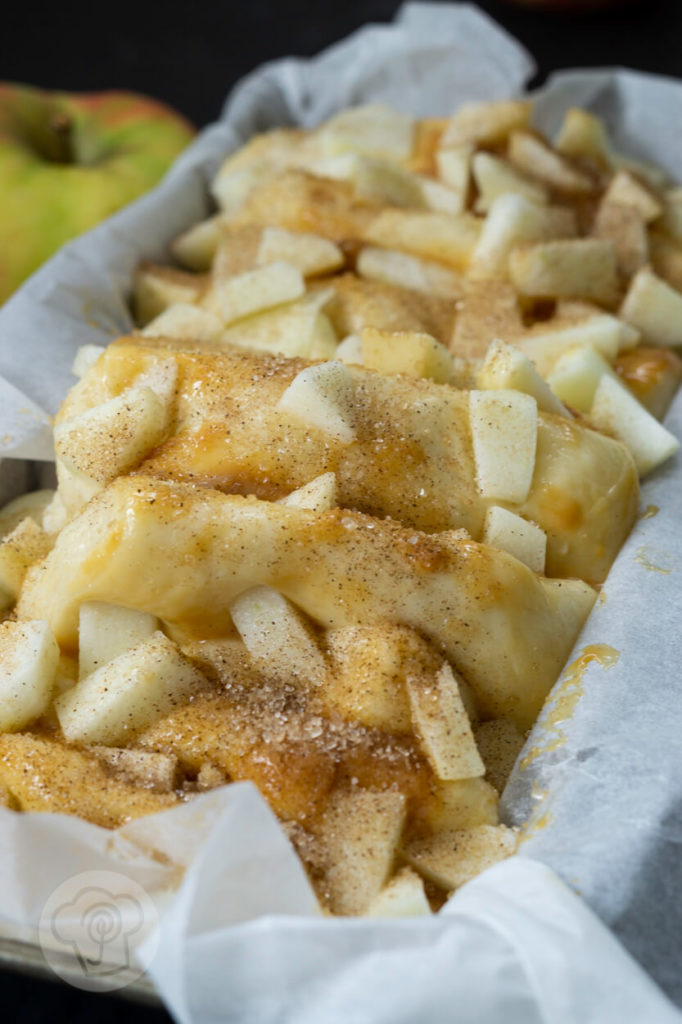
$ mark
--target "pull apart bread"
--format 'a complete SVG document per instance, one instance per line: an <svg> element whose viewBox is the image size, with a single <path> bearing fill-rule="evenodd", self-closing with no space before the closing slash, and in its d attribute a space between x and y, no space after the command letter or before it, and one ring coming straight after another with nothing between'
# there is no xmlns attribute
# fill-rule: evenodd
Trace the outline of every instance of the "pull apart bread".
<svg viewBox="0 0 682 1024"><path fill-rule="evenodd" d="M174 241L175 266L141 265L133 285L138 331L102 349L82 348L73 368L79 377L54 426L59 489L21 497L0 513L0 592L6 612L0 631L0 799L13 809L63 811L109 828L238 779L254 782L284 824L327 913L376 915L430 913L458 885L516 848L516 834L497 822L498 795L638 513L638 480L675 452L678 443L660 423L682 376L675 348L682 343L682 190L670 187L662 171L616 153L600 123L584 111L570 110L553 145L532 129L527 102L463 106L450 120L418 122L381 106L345 111L312 133L286 129L259 136L224 163L212 187L220 211Z"/></svg>

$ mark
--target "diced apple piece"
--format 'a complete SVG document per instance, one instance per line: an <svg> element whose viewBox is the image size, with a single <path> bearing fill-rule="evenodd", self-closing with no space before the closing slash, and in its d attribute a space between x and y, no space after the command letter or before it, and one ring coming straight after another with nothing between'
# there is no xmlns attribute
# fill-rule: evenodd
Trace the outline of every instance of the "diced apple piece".
<svg viewBox="0 0 682 1024"><path fill-rule="evenodd" d="M363 357L362 340L360 336L355 334L349 334L339 343L334 354L336 359L348 365L363 365Z"/></svg>
<svg viewBox="0 0 682 1024"><path fill-rule="evenodd" d="M431 914L431 909L425 891L423 881L419 875L410 868L404 868L397 872L394 876L372 901L366 912L366 916L371 917L389 918L422 916Z"/></svg>
<svg viewBox="0 0 682 1024"><path fill-rule="evenodd" d="M220 282L216 289L219 306L226 325L242 319L262 310L266 310L301 297L305 291L304 279L299 269L288 263L280 261Z"/></svg>
<svg viewBox="0 0 682 1024"><path fill-rule="evenodd" d="M204 272L209 270L222 235L222 219L220 215L215 215L194 225L174 240L171 245L171 252L174 258L186 269L197 272Z"/></svg>
<svg viewBox="0 0 682 1024"><path fill-rule="evenodd" d="M515 247L529 243L576 236L576 218L572 210L562 207L544 206L530 201L526 197L509 193L499 196L492 204L483 226L480 237L472 254L470 273L474 278L506 278L509 255Z"/></svg>
<svg viewBox="0 0 682 1024"><path fill-rule="evenodd" d="M627 206L637 211L645 223L649 223L660 217L663 212L663 205L654 193L644 185L629 171L621 170L614 175L604 195L603 202Z"/></svg>
<svg viewBox="0 0 682 1024"><path fill-rule="evenodd" d="M477 387L483 390L511 389L531 395L536 401L539 409L553 414L568 416L569 412L547 383L539 374L528 356L517 347L495 339L489 346L485 360L476 373Z"/></svg>
<svg viewBox="0 0 682 1024"><path fill-rule="evenodd" d="M210 311L199 306L187 303L174 303L147 324L142 331L142 335L146 337L164 337L197 341L215 341L220 335L223 328L223 324L219 317Z"/></svg>
<svg viewBox="0 0 682 1024"><path fill-rule="evenodd" d="M321 157L315 154L311 157L307 154L297 165L297 169L303 170L316 177L330 178L337 181L354 182L357 175L359 162L362 159L358 153L352 152L346 152L334 155Z"/></svg>
<svg viewBox="0 0 682 1024"><path fill-rule="evenodd" d="M499 337L514 341L525 332L518 297L510 283L498 278L482 279L466 280L464 295L457 303L454 329L449 348L456 359L463 360L473 366L482 361L491 342ZM468 387L476 386L472 382Z"/></svg>
<svg viewBox="0 0 682 1024"><path fill-rule="evenodd" d="M266 676L318 686L324 682L327 671L326 662L310 628L302 615L289 600L272 588L259 586L244 592L229 606L232 619L249 653L252 664Z"/></svg>
<svg viewBox="0 0 682 1024"><path fill-rule="evenodd" d="M502 793L517 759L524 745L525 739L524 735L512 720L507 718L496 718L479 724L474 731L477 746L486 766L486 777L499 793Z"/></svg>
<svg viewBox="0 0 682 1024"><path fill-rule="evenodd" d="M311 233L294 232L279 228L264 228L256 258L257 264L261 266L283 261L298 268L304 277L326 274L338 269L344 265L345 257L337 245L330 240Z"/></svg>
<svg viewBox="0 0 682 1024"><path fill-rule="evenodd" d="M643 268L633 279L620 311L620 315L630 324L642 332L647 340L657 345L676 347L682 345L682 294L647 268Z"/></svg>
<svg viewBox="0 0 682 1024"><path fill-rule="evenodd" d="M456 299L462 294L462 282L458 273L452 269L434 261L423 259L398 250L392 250L366 246L360 251L356 265L356 271L360 277L450 299Z"/></svg>
<svg viewBox="0 0 682 1024"><path fill-rule="evenodd" d="M557 150L567 156L574 158L586 158L603 170L625 169L631 171L656 189L664 186L668 177L662 169L653 165L624 156L616 151L612 145L605 128L599 118L582 109L572 108L567 113L555 144Z"/></svg>
<svg viewBox="0 0 682 1024"><path fill-rule="evenodd" d="M483 151L475 154L472 160L472 170L478 193L475 209L479 213L487 213L495 199L502 195L512 193L522 195L530 201L541 205L549 202L549 193L543 185L520 173L507 161Z"/></svg>
<svg viewBox="0 0 682 1024"><path fill-rule="evenodd" d="M392 109L382 104L372 104L344 110L326 122L315 134L322 154L331 155L352 152L399 162L408 160L412 151L415 129L414 119L409 115Z"/></svg>
<svg viewBox="0 0 682 1024"><path fill-rule="evenodd" d="M597 428L618 438L625 443L632 453L640 476L644 475L672 456L679 449L679 441L645 409L621 382L613 377L604 374L599 383L590 412L590 419Z"/></svg>
<svg viewBox="0 0 682 1024"><path fill-rule="evenodd" d="M137 324L142 327L161 314L170 306L179 303L192 305L198 301L208 281L206 277L162 265L143 263L136 269L133 282L133 307Z"/></svg>
<svg viewBox="0 0 682 1024"><path fill-rule="evenodd" d="M336 334L329 318L323 310L332 292L326 291L308 295L302 299L239 321L222 332L220 339L222 344L258 351L262 351L309 359L327 359L336 355L337 343Z"/></svg>
<svg viewBox="0 0 682 1024"><path fill-rule="evenodd" d="M571 158L586 158L605 169L612 167L612 148L603 122L596 116L581 108L571 108L566 113L560 130L555 142L555 148L561 153Z"/></svg>
<svg viewBox="0 0 682 1024"><path fill-rule="evenodd" d="M53 545L53 539L30 517L25 517L0 543L0 604L2 604L1 594L7 594L12 601L17 597L24 578L30 566L46 557Z"/></svg>
<svg viewBox="0 0 682 1024"><path fill-rule="evenodd" d="M431 211L457 215L462 212L465 206L465 202L461 193L442 183L426 176L416 176L423 204Z"/></svg>
<svg viewBox="0 0 682 1024"><path fill-rule="evenodd" d="M160 793L171 793L177 788L179 769L178 760L176 756L160 752L102 746L90 747L89 753L94 754L98 761L126 782Z"/></svg>
<svg viewBox="0 0 682 1024"><path fill-rule="evenodd" d="M72 373L81 379L95 364L101 354L105 351L105 347L92 344L88 344L79 347L72 365Z"/></svg>
<svg viewBox="0 0 682 1024"><path fill-rule="evenodd" d="M331 668L323 698L331 710L354 722L395 734L407 734L412 732L412 721L405 680L408 675L433 676L439 667L440 659L419 635L408 627L386 623L372 626L353 626L327 631L327 639Z"/></svg>
<svg viewBox="0 0 682 1024"><path fill-rule="evenodd" d="M513 250L509 259L509 271L511 280L519 293L527 297L540 298L582 298L606 304L612 304L617 296L618 284L615 251L612 243L605 239L575 239L544 242Z"/></svg>
<svg viewBox="0 0 682 1024"><path fill-rule="evenodd" d="M301 508L305 508L320 512L337 507L338 503L336 474L332 472L327 472L315 478L307 484L300 487L281 500L281 504Z"/></svg>
<svg viewBox="0 0 682 1024"><path fill-rule="evenodd" d="M387 161L357 156L354 163L353 179L356 194L367 200L392 206L420 208L425 205L421 186L416 176Z"/></svg>
<svg viewBox="0 0 682 1024"><path fill-rule="evenodd" d="M470 721L463 703L455 673L448 663L444 664L435 676L408 675L406 681L413 721L427 757L437 777L446 781L455 781L484 775L485 767L476 747Z"/></svg>
<svg viewBox="0 0 682 1024"><path fill-rule="evenodd" d="M355 439L354 414L354 384L352 375L346 366L338 361L332 361L305 368L297 375L279 399L278 408L344 443L350 444Z"/></svg>
<svg viewBox="0 0 682 1024"><path fill-rule="evenodd" d="M270 159L256 159L235 167L232 162L231 157L227 159L219 170L211 186L210 190L221 211L225 213L233 213L240 208L254 188L263 182L272 175L276 168L276 164Z"/></svg>
<svg viewBox="0 0 682 1024"><path fill-rule="evenodd" d="M612 241L614 248L618 269L625 278L629 278L649 261L649 243L646 225L641 215L635 207L608 202L604 200L599 207L594 224L593 234L598 238Z"/></svg>
<svg viewBox="0 0 682 1024"><path fill-rule="evenodd" d="M661 225L665 231L677 242L682 242L682 187L678 187L666 191L664 198L664 205Z"/></svg>
<svg viewBox="0 0 682 1024"><path fill-rule="evenodd" d="M161 632L155 632L151 637L140 642L79 682L75 687L56 698L54 704L64 736L69 743L96 743L112 746L123 745L142 729L150 726L206 686L206 679L179 651L175 645Z"/></svg>
<svg viewBox="0 0 682 1024"><path fill-rule="evenodd" d="M512 390L470 391L470 414L477 487L483 496L512 503L523 503L528 496L534 471L537 439L537 403L531 396Z"/></svg>
<svg viewBox="0 0 682 1024"><path fill-rule="evenodd" d="M541 376L547 379L558 358L566 352L580 346L588 346L603 355L606 360L613 360L620 350L632 347L630 330L627 324L608 314L603 314L598 316L590 317L574 325L536 334L528 334L515 340L515 344L532 360Z"/></svg>
<svg viewBox="0 0 682 1024"><path fill-rule="evenodd" d="M257 268L257 256L261 244L264 228L257 224L245 224L241 226L234 226L228 221L222 229L219 244L215 252L210 275L212 286L205 291L201 299L201 305L217 315L222 316L219 303L218 293L222 282Z"/></svg>
<svg viewBox="0 0 682 1024"><path fill-rule="evenodd" d="M592 177L576 167L564 156L554 150L543 140L528 132L518 131L511 134L508 150L508 158L517 168L554 189L576 196L588 195L595 191L595 182Z"/></svg>
<svg viewBox="0 0 682 1024"><path fill-rule="evenodd" d="M329 908L333 914L353 915L364 914L391 876L405 820L405 799L401 794L390 790L378 791L355 789L347 792L337 791L333 793L322 817L320 839L327 867L324 873L324 888L328 894Z"/></svg>
<svg viewBox="0 0 682 1024"><path fill-rule="evenodd" d="M79 612L79 678L83 679L104 666L142 641L151 637L159 628L158 618L148 613L104 602L83 602Z"/></svg>
<svg viewBox="0 0 682 1024"><path fill-rule="evenodd" d="M499 506L491 506L486 513L482 541L495 548L506 551L525 564L534 572L544 573L546 556L547 536L540 527Z"/></svg>
<svg viewBox="0 0 682 1024"><path fill-rule="evenodd" d="M426 879L446 891L454 890L485 870L515 853L518 843L517 833L502 825L495 826L483 825L473 828L440 833L432 837L412 841L402 849L407 862Z"/></svg>
<svg viewBox="0 0 682 1024"><path fill-rule="evenodd" d="M6 621L0 624L0 732L14 731L25 727L46 711L51 699L59 657L59 648L47 623L43 621Z"/></svg>
<svg viewBox="0 0 682 1024"><path fill-rule="evenodd" d="M609 364L598 351L588 346L579 346L563 353L557 360L547 378L547 382L555 393L571 407L585 413L589 413L601 378L606 374L617 377Z"/></svg>
<svg viewBox="0 0 682 1024"><path fill-rule="evenodd" d="M417 378L431 379L438 383L448 383L453 377L453 364L452 357L446 348L429 334L409 331L387 331L374 328L364 328L362 332L362 346L363 366L385 375L402 374Z"/></svg>
<svg viewBox="0 0 682 1024"><path fill-rule="evenodd" d="M444 830L472 828L481 825L496 825L499 820L498 812L499 794L490 782L481 777L451 782L439 781L415 812L415 823L419 834L430 834Z"/></svg>
<svg viewBox="0 0 682 1024"><path fill-rule="evenodd" d="M493 102L475 102L462 104L446 125L441 141L441 147L445 148L470 143L487 146L496 145L505 141L512 131L526 127L530 120L531 105L528 101L510 100Z"/></svg>
<svg viewBox="0 0 682 1024"><path fill-rule="evenodd" d="M471 172L471 161L474 148L470 143L462 145L439 149L436 153L436 162L439 178L444 184L460 197L461 209L465 209L469 195Z"/></svg>
<svg viewBox="0 0 682 1024"><path fill-rule="evenodd" d="M678 291L682 291L682 244L658 230L649 230L649 248L651 260L651 269L661 278Z"/></svg>
<svg viewBox="0 0 682 1024"><path fill-rule="evenodd" d="M153 448L162 440L166 432L170 409L150 387L129 387L119 395L72 418L58 423L54 431L56 455L66 467L99 484L105 484L119 474L131 469Z"/></svg>
<svg viewBox="0 0 682 1024"><path fill-rule="evenodd" d="M397 209L386 209L373 218L364 231L364 240L386 249L399 249L427 259L435 260L457 269L465 268L477 243L481 228L480 221L470 213L450 214Z"/></svg>
<svg viewBox="0 0 682 1024"><path fill-rule="evenodd" d="M27 516L31 517L39 526L43 526L43 514L56 494L53 489L42 489L21 495L4 505L0 510L0 537L4 537L9 533Z"/></svg>

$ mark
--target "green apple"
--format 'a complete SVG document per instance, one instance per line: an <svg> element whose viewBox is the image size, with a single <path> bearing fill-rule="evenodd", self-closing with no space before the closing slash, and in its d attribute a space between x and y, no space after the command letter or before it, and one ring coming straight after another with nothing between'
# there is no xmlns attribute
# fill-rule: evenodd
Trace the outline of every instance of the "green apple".
<svg viewBox="0 0 682 1024"><path fill-rule="evenodd" d="M14 289L66 241L90 228L151 187L161 178L177 154L186 146L193 136L193 128L183 117L157 101L131 93L68 94L48 92L14 83L0 83L0 301L4 301Z"/></svg>

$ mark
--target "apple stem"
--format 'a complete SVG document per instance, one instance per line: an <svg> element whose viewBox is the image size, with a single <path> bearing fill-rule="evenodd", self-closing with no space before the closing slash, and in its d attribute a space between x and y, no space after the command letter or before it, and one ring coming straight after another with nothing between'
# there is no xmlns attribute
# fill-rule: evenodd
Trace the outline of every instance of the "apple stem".
<svg viewBox="0 0 682 1024"><path fill-rule="evenodd" d="M72 134L73 124L71 118L63 112L55 112L50 118L48 125L49 141L49 159L56 163L68 164L74 162L72 142Z"/></svg>

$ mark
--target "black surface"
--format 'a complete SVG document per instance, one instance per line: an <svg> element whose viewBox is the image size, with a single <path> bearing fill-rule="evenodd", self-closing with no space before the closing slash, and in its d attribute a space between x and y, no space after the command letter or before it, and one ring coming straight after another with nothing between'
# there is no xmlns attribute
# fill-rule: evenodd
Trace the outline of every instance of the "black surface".
<svg viewBox="0 0 682 1024"><path fill-rule="evenodd" d="M0 40L0 77L55 88L82 90L123 87L149 93L167 101L200 125L216 118L229 87L258 64L287 54L310 55L369 21L389 21L400 5L398 0L347 0L312 3L308 0L191 0L181 4L124 1L100 5L79 3L41 5L13 3L10 32L6 25ZM595 15L552 15L521 9L503 0L480 0L479 5L522 41L535 57L542 77L553 68L617 64L674 75L682 74L679 40L682 34L682 3L678 0L643 0L618 13Z"/></svg>
<svg viewBox="0 0 682 1024"><path fill-rule="evenodd" d="M200 126L216 118L228 91L238 79L264 61L288 54L310 55L369 21L389 21L399 6L397 0L349 0L308 3L303 0L187 0L183 6L141 0L137 3L74 3L43 5L13 3L0 36L0 77L52 88L87 90L126 88L148 93L170 103ZM572 66L621 65L676 76L682 75L682 0L645 0L618 14L560 16L522 10L500 0L482 0L478 5L501 23L531 51L539 67L538 83L551 70ZM164 1012L111 997L91 995L72 988L0 971L0 1003L3 1020L22 1022L68 1021L77 1024L95 1019L101 1024L123 1020L128 1024L153 1024L171 1020Z"/></svg>

